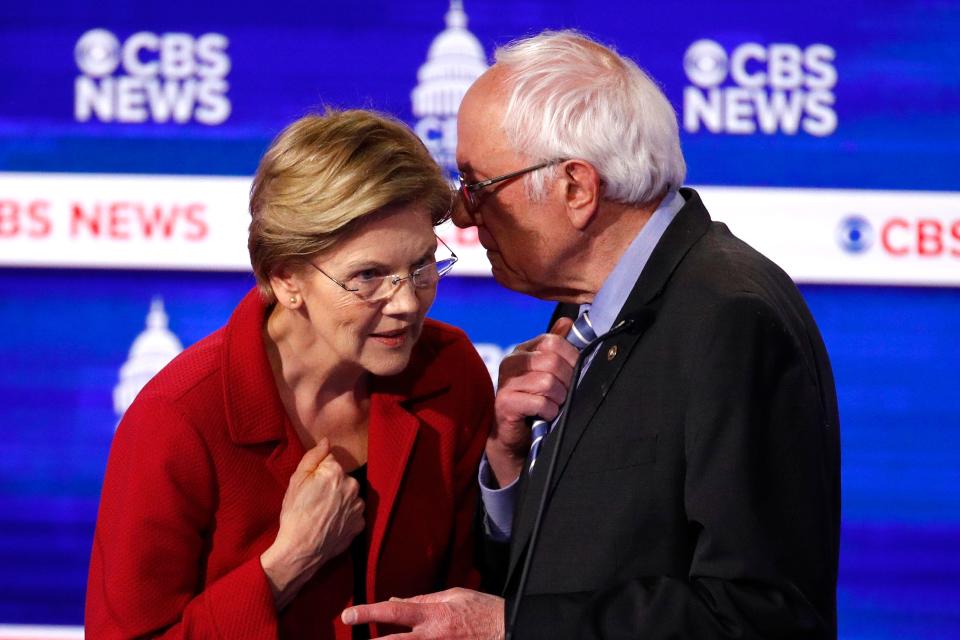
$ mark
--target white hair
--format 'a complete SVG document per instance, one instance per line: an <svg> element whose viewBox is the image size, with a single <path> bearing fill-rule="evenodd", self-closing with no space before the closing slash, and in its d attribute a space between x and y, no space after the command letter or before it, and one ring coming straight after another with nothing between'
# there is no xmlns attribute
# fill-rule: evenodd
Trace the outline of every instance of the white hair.
<svg viewBox="0 0 960 640"><path fill-rule="evenodd" d="M575 31L567 30L554 32L549 31L513 42L497 49L495 55L497 65L505 70L508 96L503 125L509 141L515 149L537 162L567 157L587 160L599 172L604 185L604 198L623 203L641 205L653 202L671 188L679 188L685 179L686 167L680 147L676 114L666 97L652 79L631 60ZM542 199L549 170L540 170L527 176L527 189L533 199Z"/></svg>

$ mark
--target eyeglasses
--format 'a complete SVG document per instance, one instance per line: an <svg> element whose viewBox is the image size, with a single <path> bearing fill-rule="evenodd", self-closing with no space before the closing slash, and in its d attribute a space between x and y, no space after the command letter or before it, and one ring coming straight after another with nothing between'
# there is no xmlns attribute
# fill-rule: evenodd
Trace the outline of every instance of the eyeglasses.
<svg viewBox="0 0 960 640"><path fill-rule="evenodd" d="M418 267L405 276L395 274L389 275L376 275L373 269L365 270L345 281L336 279L311 262L309 264L330 280L345 290L353 293L366 302L373 303L382 301L390 297L398 288L402 282L409 280L416 289L426 289L436 286L440 278L447 274L458 260L457 256L443 240L437 237L438 241L450 252L450 257L428 263Z"/></svg>
<svg viewBox="0 0 960 640"><path fill-rule="evenodd" d="M459 181L459 185L458 192L462 200L467 211L473 213L478 209L480 201L478 193L483 189L497 183L511 179L543 168L565 162L568 158L559 158L547 161L522 169L489 179L473 183L467 183L462 173L458 175Z"/></svg>

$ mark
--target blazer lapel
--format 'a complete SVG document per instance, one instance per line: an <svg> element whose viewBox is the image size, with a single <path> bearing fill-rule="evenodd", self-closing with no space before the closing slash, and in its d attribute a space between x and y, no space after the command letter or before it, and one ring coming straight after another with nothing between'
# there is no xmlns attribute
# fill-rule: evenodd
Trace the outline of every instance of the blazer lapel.
<svg viewBox="0 0 960 640"><path fill-rule="evenodd" d="M400 374L385 378L375 378L372 385L368 438L368 482L367 511L370 549L368 554L367 591L368 598L376 598L375 579L384 539L388 535L392 515L396 512L398 499L406 469L412 455L421 421L416 409L420 401L448 391L450 387L448 372L433 371L430 366L437 353L422 340L417 345L406 369Z"/></svg>
<svg viewBox="0 0 960 640"><path fill-rule="evenodd" d="M277 443L266 462L267 467L282 489L286 489L289 479L305 452L301 442L294 433L279 395L263 342L262 329L267 308L257 289L252 289L240 302L224 329L221 368L228 428L232 442L241 446L250 446L268 443Z"/></svg>
<svg viewBox="0 0 960 640"><path fill-rule="evenodd" d="M680 190L686 202L664 234L644 268L613 326L629 318L635 323L632 328L606 341L596 348L596 353L574 396L572 411L567 420L563 442L550 491L555 490L579 442L631 353L645 332L656 320L657 298L672 274L690 249L709 229L710 218L695 190L685 188ZM547 437L533 473L527 478L518 504L511 537L510 556L506 583L509 589L513 575L525 553L543 492L546 473L554 449L555 439ZM617 354L611 359L607 355L615 346Z"/></svg>
<svg viewBox="0 0 960 640"><path fill-rule="evenodd" d="M402 406L400 397L390 394L374 394L371 399L368 443L368 479L369 485L367 514L371 521L370 544L367 583L368 597L375 597L375 587L372 583L383 542L397 499L398 494L420 425L420 419Z"/></svg>

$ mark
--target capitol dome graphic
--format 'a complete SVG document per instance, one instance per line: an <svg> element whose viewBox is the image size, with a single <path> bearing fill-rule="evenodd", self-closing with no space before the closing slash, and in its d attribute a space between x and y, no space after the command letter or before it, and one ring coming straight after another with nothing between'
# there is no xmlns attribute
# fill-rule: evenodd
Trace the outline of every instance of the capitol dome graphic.
<svg viewBox="0 0 960 640"><path fill-rule="evenodd" d="M146 320L146 329L140 333L131 346L127 360L122 366L119 373L119 381L114 390L114 408L117 415L122 416L146 383L183 350L182 344L176 335L168 329L168 317L161 297L155 296L152 301Z"/></svg>
<svg viewBox="0 0 960 640"><path fill-rule="evenodd" d="M413 115L417 118L415 130L438 163L443 166L452 179L457 173L455 157L456 145L456 118L459 105L468 88L488 68L486 54L480 42L467 28L467 17L461 0L451 0L446 17L446 29L435 37L428 51L427 60L418 70L418 84L411 93Z"/></svg>

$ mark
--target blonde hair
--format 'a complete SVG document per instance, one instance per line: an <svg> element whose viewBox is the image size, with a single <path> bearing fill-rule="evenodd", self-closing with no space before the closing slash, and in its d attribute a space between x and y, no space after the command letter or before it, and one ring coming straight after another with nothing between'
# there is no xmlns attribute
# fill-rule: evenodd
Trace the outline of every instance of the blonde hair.
<svg viewBox="0 0 960 640"><path fill-rule="evenodd" d="M259 288L269 302L276 300L268 279L280 267L301 267L309 258L330 249L364 217L390 207L417 204L428 210L435 226L450 216L451 190L441 170L422 143L406 125L386 115L364 110L328 110L322 115L309 115L289 125L273 141L261 160L251 186L248 247L253 269Z"/></svg>

